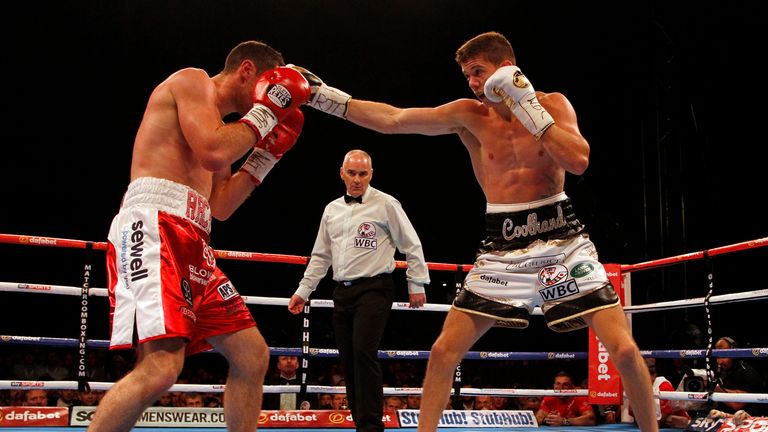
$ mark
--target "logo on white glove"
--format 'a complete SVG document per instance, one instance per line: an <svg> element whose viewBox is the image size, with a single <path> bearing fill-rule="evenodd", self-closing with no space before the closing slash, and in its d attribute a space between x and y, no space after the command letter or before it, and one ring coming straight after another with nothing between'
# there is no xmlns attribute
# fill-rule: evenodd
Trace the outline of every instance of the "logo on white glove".
<svg viewBox="0 0 768 432"><path fill-rule="evenodd" d="M516 87L523 89L531 86L530 83L520 70L518 70L514 72L513 77L513 85Z"/></svg>

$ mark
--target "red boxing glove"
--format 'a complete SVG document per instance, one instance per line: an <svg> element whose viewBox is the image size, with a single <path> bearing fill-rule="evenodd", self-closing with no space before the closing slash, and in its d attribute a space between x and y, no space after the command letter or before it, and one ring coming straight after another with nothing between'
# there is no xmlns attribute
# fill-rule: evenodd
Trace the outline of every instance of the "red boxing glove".
<svg viewBox="0 0 768 432"><path fill-rule="evenodd" d="M257 134L259 140L267 136L276 125L290 113L303 104L310 98L311 92L309 83L301 73L289 67L278 67L266 71L256 79L253 95L254 106L240 121L249 125Z"/></svg>
<svg viewBox="0 0 768 432"><path fill-rule="evenodd" d="M304 116L301 110L297 108L289 113L282 122L278 124L266 138L258 142L254 149L240 169L250 174L253 181L256 185L260 184L268 173L280 159L296 142L302 130L304 121Z"/></svg>

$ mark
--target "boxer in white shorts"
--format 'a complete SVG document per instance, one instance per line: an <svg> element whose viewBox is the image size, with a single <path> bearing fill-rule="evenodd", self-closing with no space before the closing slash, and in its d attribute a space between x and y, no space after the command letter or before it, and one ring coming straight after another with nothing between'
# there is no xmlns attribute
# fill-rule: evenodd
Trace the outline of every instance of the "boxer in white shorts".
<svg viewBox="0 0 768 432"><path fill-rule="evenodd" d="M496 318L498 326L524 328L528 326L530 314L535 306L541 306L548 326L558 332L574 330L587 326L582 315L619 304L619 298L610 282L584 227L576 218L566 193L562 192L551 197L525 204L488 205L486 216L487 237L481 245L474 268L468 273L463 286L453 303L453 307L466 312Z"/></svg>
<svg viewBox="0 0 768 432"><path fill-rule="evenodd" d="M207 199L187 186L159 178L143 177L131 182L124 197L120 212L113 220L109 233L108 256L108 281L112 322L110 348L115 349L131 348L134 344L160 338L181 337L187 341L186 350L187 355L212 348L205 339L256 325L246 305L230 281L217 266L213 251L208 244L211 222L210 207Z"/></svg>
<svg viewBox="0 0 768 432"><path fill-rule="evenodd" d="M561 332L589 325L604 345L620 373L641 430L648 432L657 431L650 377L621 307L599 264L593 248L563 195L566 173L580 175L588 168L590 145L579 129L575 110L563 93L536 91L518 65L514 50L504 35L490 30L469 39L457 49L455 59L475 99L461 98L433 107L397 107L386 103L361 99L329 85L305 69L300 69L313 87L311 107L369 129L388 134L455 135L467 150L475 177L489 205L486 215L490 232L474 270L447 315L440 334L431 349L423 386L418 428L420 432L433 432L438 428L443 410L448 402L456 365L479 338L499 322L519 328L526 327L532 306L542 304L549 327ZM542 44L541 49L555 53L568 42L564 39L553 46ZM553 263L536 261L542 258L547 259L554 253ZM585 65L561 69L565 73Z"/></svg>

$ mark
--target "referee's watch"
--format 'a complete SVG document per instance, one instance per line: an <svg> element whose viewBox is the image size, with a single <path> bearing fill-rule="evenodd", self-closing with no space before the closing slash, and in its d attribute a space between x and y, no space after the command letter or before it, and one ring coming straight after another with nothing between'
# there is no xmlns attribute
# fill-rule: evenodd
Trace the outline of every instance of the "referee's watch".
<svg viewBox="0 0 768 432"><path fill-rule="evenodd" d="M563 417L563 426L568 426L570 425L570 421L567 419L569 418Z"/></svg>

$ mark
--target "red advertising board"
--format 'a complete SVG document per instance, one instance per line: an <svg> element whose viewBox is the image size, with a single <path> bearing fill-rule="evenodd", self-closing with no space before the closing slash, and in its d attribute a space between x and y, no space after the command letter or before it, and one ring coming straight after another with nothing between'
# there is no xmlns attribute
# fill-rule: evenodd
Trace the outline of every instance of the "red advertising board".
<svg viewBox="0 0 768 432"><path fill-rule="evenodd" d="M17 407L0 407L0 427L53 426L69 426L69 416L68 409L64 407L35 407L25 406Z"/></svg>

